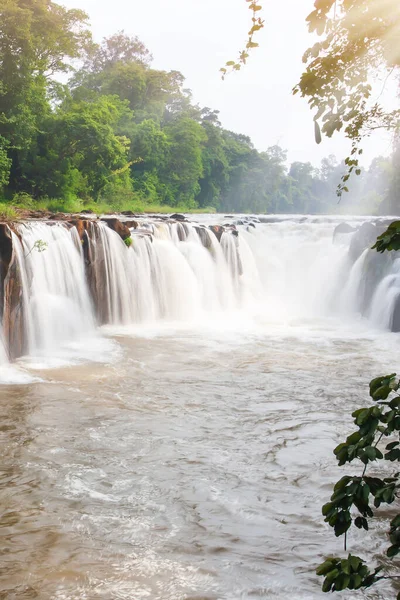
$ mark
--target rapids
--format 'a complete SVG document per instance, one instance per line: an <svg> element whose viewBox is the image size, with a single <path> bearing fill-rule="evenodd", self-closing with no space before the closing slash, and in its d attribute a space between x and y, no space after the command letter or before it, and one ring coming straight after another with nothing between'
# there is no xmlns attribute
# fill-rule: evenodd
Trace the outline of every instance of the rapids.
<svg viewBox="0 0 400 600"><path fill-rule="evenodd" d="M367 385L372 376L396 370L399 347L398 335L392 332L400 289L400 261L393 256L378 259L368 249L353 257L349 252L354 232L332 236L339 219L332 217L281 217L272 222L237 225L238 237L227 230L219 241L211 231L197 224L142 222L130 248L105 224L98 225L89 242L93 262L90 274L78 232L61 224L23 223L13 241L20 282L25 354L9 365L5 340L0 344L0 442L2 457L0 492L2 551L0 575L0 600L184 600L317 599L325 597L313 571L326 554L342 552L342 544L325 525L319 511L340 474L331 451L352 427L350 412L367 401ZM377 522L378 535L355 533L349 539L349 551L362 555L367 541L379 555L387 526L385 521ZM393 592L382 585L369 596L383 599ZM213 224L217 218L200 216L199 223ZM365 219L353 217L349 221L357 228ZM38 239L48 244L40 253L35 245ZM342 598L361 597L347 593Z"/></svg>

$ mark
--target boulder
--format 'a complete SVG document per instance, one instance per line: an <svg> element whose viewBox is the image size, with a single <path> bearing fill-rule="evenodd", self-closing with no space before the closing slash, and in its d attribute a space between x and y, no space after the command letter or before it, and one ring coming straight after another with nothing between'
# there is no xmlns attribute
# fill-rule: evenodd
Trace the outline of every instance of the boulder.
<svg viewBox="0 0 400 600"><path fill-rule="evenodd" d="M20 271L13 248L13 245L10 226L3 223L0 226L0 254L1 284L1 312L3 316L3 335L10 359L14 359L24 354L26 347L26 343L25 339L22 296L22 284L20 275Z"/></svg>
<svg viewBox="0 0 400 600"><path fill-rule="evenodd" d="M183 214L175 213L170 216L170 220L171 219L179 221L185 221L186 219L186 218Z"/></svg>
<svg viewBox="0 0 400 600"><path fill-rule="evenodd" d="M349 249L349 256L354 263L368 247L372 247L380 233L375 224L368 221L362 224L352 237Z"/></svg>
<svg viewBox="0 0 400 600"><path fill-rule="evenodd" d="M135 236L140 237L146 237L152 241L153 241L153 234L148 230L141 229L139 228L140 229L135 229L135 230L131 232L131 237Z"/></svg>
<svg viewBox="0 0 400 600"><path fill-rule="evenodd" d="M355 230L355 228L345 222L341 222L341 223L337 225L334 231L333 236L333 240L339 234L345 234L356 231Z"/></svg>
<svg viewBox="0 0 400 600"><path fill-rule="evenodd" d="M108 226L108 227L114 231L124 240L130 237L131 233L129 227L127 226L118 219L116 218L102 218L101 220L105 222Z"/></svg>
<svg viewBox="0 0 400 600"><path fill-rule="evenodd" d="M392 332L400 332L400 294L396 299L393 314L391 329Z"/></svg>
<svg viewBox="0 0 400 600"><path fill-rule="evenodd" d="M222 235L224 232L224 227L219 225L210 225L209 228L215 235L220 243Z"/></svg>
<svg viewBox="0 0 400 600"><path fill-rule="evenodd" d="M211 241L210 234L207 228L200 226L194 226L194 227L198 234L201 242L204 247L208 249L212 247Z"/></svg>
<svg viewBox="0 0 400 600"><path fill-rule="evenodd" d="M88 228L89 224L90 223L86 220L80 219L73 219L68 222L68 223L76 228L78 232L79 236L81 240L84 238L84 235Z"/></svg>
<svg viewBox="0 0 400 600"><path fill-rule="evenodd" d="M139 228L139 223L137 221L133 220L128 220L124 222L124 226L125 224L127 227L136 229Z"/></svg>
<svg viewBox="0 0 400 600"><path fill-rule="evenodd" d="M50 220L57 221L65 221L69 219L70 215L63 213L59 212L57 213L52 214L48 217Z"/></svg>

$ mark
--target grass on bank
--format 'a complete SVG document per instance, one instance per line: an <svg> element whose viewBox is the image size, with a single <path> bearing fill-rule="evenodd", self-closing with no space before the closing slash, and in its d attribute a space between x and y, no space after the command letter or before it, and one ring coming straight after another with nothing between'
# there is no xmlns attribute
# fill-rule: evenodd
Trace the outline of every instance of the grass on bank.
<svg viewBox="0 0 400 600"><path fill-rule="evenodd" d="M43 199L35 200L27 194L23 193L14 196L13 200L0 200L0 220L6 221L18 219L18 210L32 210L69 213L78 213L84 210L91 210L95 214L118 213L125 211L131 211L134 213L158 213L165 214L180 213L203 214L216 212L215 207L197 208L189 208L185 206L178 206L172 207L167 205L155 204L149 204L136 200L129 200L112 202L87 200L83 201L79 199Z"/></svg>

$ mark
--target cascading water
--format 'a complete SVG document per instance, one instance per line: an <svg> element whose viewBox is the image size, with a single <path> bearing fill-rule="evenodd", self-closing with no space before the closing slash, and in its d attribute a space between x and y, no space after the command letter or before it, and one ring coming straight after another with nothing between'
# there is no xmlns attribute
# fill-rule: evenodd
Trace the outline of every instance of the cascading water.
<svg viewBox="0 0 400 600"><path fill-rule="evenodd" d="M17 225L17 233L0 227L4 340L12 360L29 353L0 371L0 383L27 383L26 388L7 386L0 401L2 468L0 494L3 553L8 567L0 572L0 598L91 600L180 600L194 598L324 600L314 565L342 551L342 542L328 533L320 512L337 478L334 450L351 424L351 413L364 403L371 377L394 369L400 339L381 328L394 327L399 318L400 264L394 252L383 256L369 250L371 239L356 244L360 220L350 220L355 230L332 236L339 219L326 217L272 217L269 223L239 221L235 227L213 228L218 216L201 216L202 224L139 218L126 244L130 230L96 220L76 219L71 223ZM388 545L384 520L377 531L352 535L351 552L358 555L371 543L377 555ZM387 579L377 593L389 598L395 595ZM347 600L357 600L357 593L348 592Z"/></svg>
<svg viewBox="0 0 400 600"><path fill-rule="evenodd" d="M365 250L355 261L350 258L349 247L354 233L332 237L337 220L282 218L271 224L247 223L228 228L218 237L206 226L194 223L154 222L141 221L137 229L131 229L132 243L129 248L117 233L101 221L88 223L86 238L79 235L76 228L64 223L31 222L19 225L19 236L11 233L21 288L21 308L24 327L24 353L37 356L52 356L58 350L95 333L98 325L129 326L146 323L170 322L201 323L232 313L267 322L283 323L329 317L343 319L368 318L375 327L392 328L400 294L400 262Z"/></svg>
<svg viewBox="0 0 400 600"><path fill-rule="evenodd" d="M29 347L29 353L35 355L51 355L61 347L93 332L95 328L95 323L85 275L80 243L75 229L70 230L62 224L49 225L35 222L22 224L19 229L22 237L22 253L14 237L23 285L23 300Z"/></svg>

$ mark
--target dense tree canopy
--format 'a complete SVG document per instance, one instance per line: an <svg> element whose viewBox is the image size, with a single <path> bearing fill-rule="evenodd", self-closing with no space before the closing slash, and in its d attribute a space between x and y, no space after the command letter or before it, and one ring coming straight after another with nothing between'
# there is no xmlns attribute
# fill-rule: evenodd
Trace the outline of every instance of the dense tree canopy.
<svg viewBox="0 0 400 600"><path fill-rule="evenodd" d="M29 194L35 201L50 197L79 203L104 201L117 209L126 204L144 207L158 204L184 208L211 208L229 212L259 212L320 213L337 211L334 189L347 167L332 157L325 158L320 168L298 162L288 166L286 152L276 145L262 152L257 151L248 137L222 128L217 111L194 104L182 74L177 71L166 72L152 68L152 55L140 39L119 32L99 44L94 43L88 29L87 16L80 10L68 10L50 0L4 0L0 7L0 190L11 202L16 195ZM394 168L386 159L377 159L358 181L344 205L350 211L375 212L381 204L397 213ZM248 50L256 44L252 38L262 26L258 4L249 3L253 18ZM70 73L67 84L61 84L60 73ZM398 162L398 151L393 159Z"/></svg>

